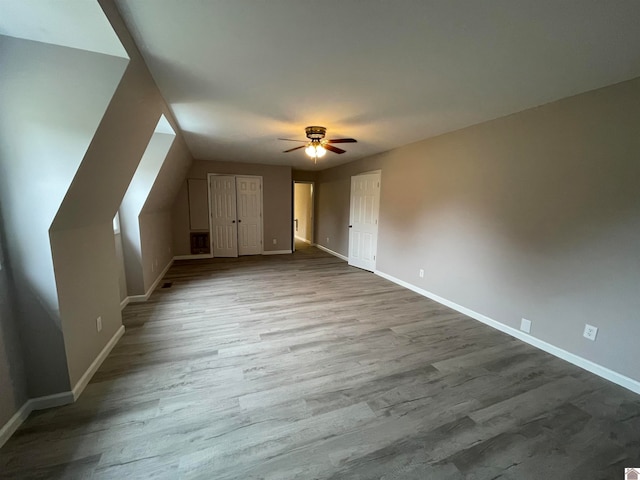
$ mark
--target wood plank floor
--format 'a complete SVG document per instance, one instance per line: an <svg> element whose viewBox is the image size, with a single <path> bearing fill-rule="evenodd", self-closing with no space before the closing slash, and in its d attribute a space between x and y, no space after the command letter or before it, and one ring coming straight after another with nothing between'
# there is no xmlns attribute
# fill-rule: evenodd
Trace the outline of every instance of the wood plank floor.
<svg viewBox="0 0 640 480"><path fill-rule="evenodd" d="M310 246L290 255L176 262L165 278L172 287L157 290L146 304L129 305L123 313L127 332L76 404L33 414L0 451L0 478L189 479L620 479L625 466L640 465L640 397L372 274L354 268Z"/></svg>

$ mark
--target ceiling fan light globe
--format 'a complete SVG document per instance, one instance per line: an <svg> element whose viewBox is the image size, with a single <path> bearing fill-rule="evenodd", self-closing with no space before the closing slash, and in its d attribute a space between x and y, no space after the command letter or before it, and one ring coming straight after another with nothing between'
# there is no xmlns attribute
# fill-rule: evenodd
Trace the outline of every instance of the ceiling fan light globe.
<svg viewBox="0 0 640 480"><path fill-rule="evenodd" d="M326 153L326 149L322 146L317 146L316 149L316 156L319 158L323 157Z"/></svg>
<svg viewBox="0 0 640 480"><path fill-rule="evenodd" d="M310 146L306 147L305 152L308 156L314 158L316 155L316 151L314 146L312 145L308 145Z"/></svg>

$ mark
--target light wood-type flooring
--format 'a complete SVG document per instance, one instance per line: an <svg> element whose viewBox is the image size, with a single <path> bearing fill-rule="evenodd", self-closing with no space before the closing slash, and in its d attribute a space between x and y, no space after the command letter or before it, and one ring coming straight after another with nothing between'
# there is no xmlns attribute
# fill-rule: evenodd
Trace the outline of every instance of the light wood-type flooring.
<svg viewBox="0 0 640 480"><path fill-rule="evenodd" d="M164 279L172 286L156 290L147 303L129 305L123 313L127 331L76 404L33 414L0 451L0 478L42 479L354 479L623 479L623 467L640 465L640 397L608 382L368 272L364 272L310 246L288 255L176 262Z"/></svg>

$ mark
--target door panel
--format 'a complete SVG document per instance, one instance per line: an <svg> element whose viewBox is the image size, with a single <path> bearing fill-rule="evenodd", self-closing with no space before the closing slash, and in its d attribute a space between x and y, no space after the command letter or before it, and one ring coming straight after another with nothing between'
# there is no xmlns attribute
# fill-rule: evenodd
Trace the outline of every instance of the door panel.
<svg viewBox="0 0 640 480"><path fill-rule="evenodd" d="M214 257L237 257L238 253L236 205L236 184L234 176L220 176L216 175L211 177L211 190L212 234L213 253Z"/></svg>
<svg viewBox="0 0 640 480"><path fill-rule="evenodd" d="M262 253L262 184L261 178L253 177L236 177L237 210L238 218L238 255L253 255Z"/></svg>
<svg viewBox="0 0 640 480"><path fill-rule="evenodd" d="M376 266L376 259L378 224L378 217L380 193L380 173L352 176L351 183L350 222L349 239L349 264L370 271L374 271Z"/></svg>

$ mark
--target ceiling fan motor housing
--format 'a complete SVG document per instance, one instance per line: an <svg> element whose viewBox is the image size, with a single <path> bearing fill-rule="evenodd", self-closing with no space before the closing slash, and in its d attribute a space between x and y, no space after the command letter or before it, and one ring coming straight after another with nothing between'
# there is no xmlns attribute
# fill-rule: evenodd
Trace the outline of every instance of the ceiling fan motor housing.
<svg viewBox="0 0 640 480"><path fill-rule="evenodd" d="M305 130L307 138L318 141L324 138L326 133L326 127L318 126L307 126Z"/></svg>

